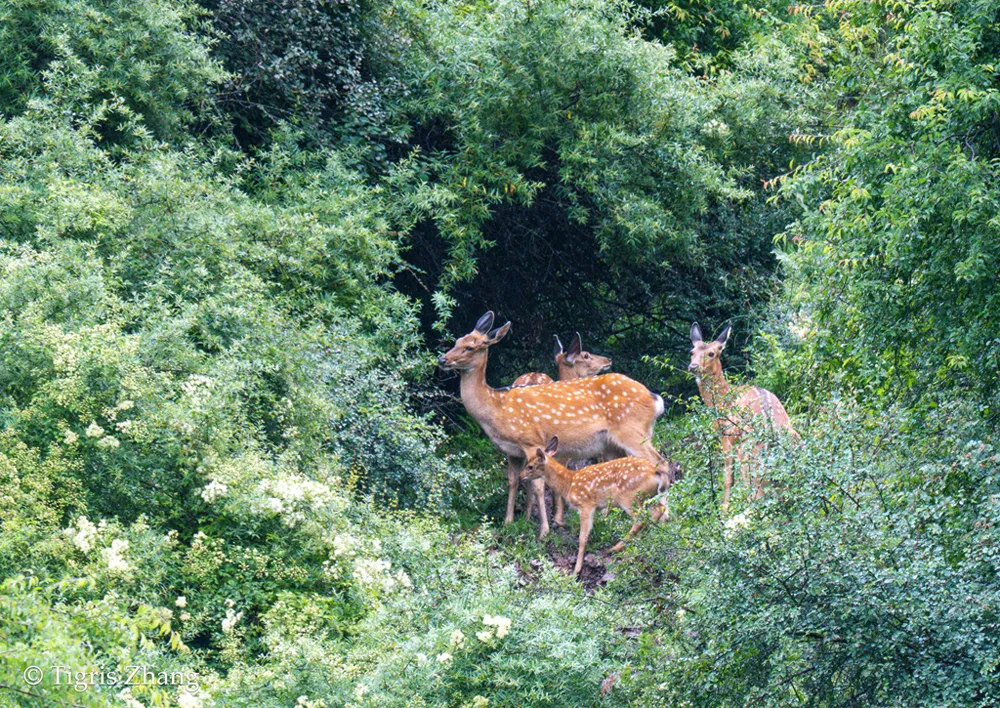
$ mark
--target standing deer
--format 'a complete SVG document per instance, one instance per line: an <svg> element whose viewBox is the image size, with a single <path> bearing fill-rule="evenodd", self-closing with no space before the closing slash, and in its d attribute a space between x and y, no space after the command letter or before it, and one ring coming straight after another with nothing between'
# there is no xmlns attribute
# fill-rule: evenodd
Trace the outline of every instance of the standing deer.
<svg viewBox="0 0 1000 708"><path fill-rule="evenodd" d="M628 377L612 374L544 385L495 390L486 383L486 372L489 347L499 342L510 330L510 322L493 330L494 314L490 311L480 318L473 331L457 340L452 349L439 358L440 367L459 371L461 398L468 412L508 458L508 498L505 523L512 522L520 469L533 452L558 434L567 457L583 459L606 453L616 456L622 453L647 459L656 465L665 462L650 442L654 421L664 410L663 399ZM541 503L540 512L542 538L549 532L547 512ZM539 479L531 483L537 498L544 499L544 482Z"/></svg>
<svg viewBox="0 0 1000 708"><path fill-rule="evenodd" d="M573 380L599 374L603 370L610 368L612 362L610 358L592 354L582 349L582 339L578 331L572 340L569 350L564 351L558 335L554 335L554 356L558 374L558 380L563 381ZM538 372L531 372L522 375L515 380L511 387L551 384L554 380L546 374Z"/></svg>
<svg viewBox="0 0 1000 708"><path fill-rule="evenodd" d="M537 448L521 473L521 478L527 480L542 479L580 512L580 529L578 554L573 573L577 575L581 571L595 509L615 505L623 509L634 521L627 537L633 537L645 524L635 518L634 506L636 501L653 496L669 487L678 475L679 465L670 462L666 467L641 458L625 457L589 466L575 472L562 465L555 457L559 446L559 437L553 437L544 450ZM668 516L666 503L661 500L652 513L652 520L656 522ZM620 551L624 546L624 539L609 550L613 552Z"/></svg>
<svg viewBox="0 0 1000 708"><path fill-rule="evenodd" d="M693 323L690 336L693 346L689 371L695 374L700 394L706 406L716 409L721 413L715 424L721 443L725 473L724 482L723 513L728 510L730 492L733 482L733 465L734 457L741 462L752 459L760 445L755 445L753 450L746 450L742 438L754 429L754 422L765 421L771 430L782 429L795 438L799 439L780 400L768 390L755 386L730 387L722 370L721 355L731 333L731 327L728 323L718 338L710 342L704 342L699 324ZM763 493L763 480L758 478L755 485L754 498L760 498ZM741 467L741 478L745 484L750 485L749 472Z"/></svg>
<svg viewBox="0 0 1000 708"><path fill-rule="evenodd" d="M596 375L610 367L613 361L609 358L588 352L582 349L582 338L579 332L576 332L568 350L564 350L558 335L554 335L554 349L553 353L560 381L569 381ZM511 387L537 385L541 385L554 382L546 374L534 372L522 375L513 383ZM563 526L564 508L563 497L555 496L555 514L553 520L555 526ZM536 499L529 486L525 508L525 517L530 519ZM573 460L566 463L570 470L576 470L586 466L586 461Z"/></svg>

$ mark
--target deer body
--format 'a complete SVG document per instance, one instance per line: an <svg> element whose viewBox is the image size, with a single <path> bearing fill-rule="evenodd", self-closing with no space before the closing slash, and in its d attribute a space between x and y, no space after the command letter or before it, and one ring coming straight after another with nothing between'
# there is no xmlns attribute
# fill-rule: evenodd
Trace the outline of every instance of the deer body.
<svg viewBox="0 0 1000 708"><path fill-rule="evenodd" d="M449 352L440 357L440 366L461 371L461 398L468 412L480 425L489 438L508 456L508 503L504 523L511 522L521 467L535 450L557 435L562 441L562 453L571 458L584 459L606 453L639 456L659 465L663 460L650 442L654 420L663 412L663 400L640 384L622 375L614 374L543 385L494 390L486 382L488 347L498 342L509 331L510 323L491 331L493 312L481 318L474 331L460 338ZM540 504L541 536L548 534L548 519L544 504ZM539 479L532 483L537 499L544 499L544 482Z"/></svg>
<svg viewBox="0 0 1000 708"><path fill-rule="evenodd" d="M611 366L612 362L610 358L602 356L583 350L581 333L576 332L568 349L564 349L558 335L554 335L554 349L553 354L558 374L558 381L570 381L597 375ZM521 376L513 383L512 387L553 383L552 379L544 373L533 372ZM563 497L557 494L554 501L555 511L553 522L556 526L563 526L564 506ZM530 519L535 503L544 503L544 499L537 499L529 486L524 517ZM563 462L572 470L583 469L588 463L588 458L574 460L563 455Z"/></svg>
<svg viewBox="0 0 1000 708"><path fill-rule="evenodd" d="M696 323L692 326L691 337L693 346L690 370L696 374L699 391L705 405L721 412L715 423L722 450L725 474L724 481L723 512L727 511L733 479L733 461L750 461L763 444L757 443L750 450L742 439L749 433L758 429L761 424L768 426L772 431L782 430L794 438L799 438L780 400L771 392L761 387L753 386L731 387L725 377L721 364L721 356L731 331L729 324L717 339L707 343L703 341L700 328ZM763 493L763 480L758 478L755 483L754 498L760 498ZM749 473L741 468L741 480L750 485Z"/></svg>
<svg viewBox="0 0 1000 708"><path fill-rule="evenodd" d="M586 467L578 471L572 471L560 463L554 456L560 444L559 438L552 438L545 450L536 449L534 457L529 461L522 473L522 479L542 479L580 512L580 529L578 554L574 570L574 576L581 570L595 511L601 507L617 506L634 518L636 502L651 497L670 486L674 469L672 462L667 473L649 460L635 457L625 457ZM666 503L661 503L653 510L652 519L658 521L668 515ZM634 536L645 525L636 519L628 533L629 537ZM625 546L623 541L612 548L612 552L620 550Z"/></svg>

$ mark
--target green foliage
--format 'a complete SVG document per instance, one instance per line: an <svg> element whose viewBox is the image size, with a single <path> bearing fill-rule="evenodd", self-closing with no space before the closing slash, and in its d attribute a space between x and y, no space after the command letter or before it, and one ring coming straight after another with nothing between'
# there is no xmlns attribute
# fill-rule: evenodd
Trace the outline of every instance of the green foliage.
<svg viewBox="0 0 1000 708"><path fill-rule="evenodd" d="M391 75L375 69L384 59L373 50L387 29L375 19L386 19L378 12L384 3L363 1L335 2L328 0L283 0L279 2L248 2L236 0L205 0L201 3L210 11L217 38L216 53L232 73L220 96L220 106L234 119L236 134L241 141L257 144L269 141L271 131L281 122L290 122L338 139L345 144L364 146L369 138L381 138L388 132L386 97L394 83ZM377 160L385 158L379 150L370 155Z"/></svg>
<svg viewBox="0 0 1000 708"><path fill-rule="evenodd" d="M995 705L997 660L997 360L996 9L986 3L845 3L787 8L697 0L645 7L619 1L442 3L206 2L47 0L0 4L0 699L14 705L342 706L727 705ZM490 376L507 381L528 367L550 369L551 331L582 331L586 348L614 356L616 369L686 396L694 387L684 370L690 320L737 322L726 366L742 368L751 341L757 377L785 398L803 441L770 441L752 470L768 482L765 500L744 505L739 482L735 516L720 520L721 466L713 410L677 398L654 439L687 473L670 494L673 519L630 540L620 557L602 553L630 527L621 512L597 521L583 583L563 572L576 547L577 517L542 541L526 519L499 530L506 495L499 451L428 379L432 359L420 335L466 329L488 306L515 320L515 334L496 352ZM181 682L72 686L51 668L118 670L137 665L186 677ZM29 665L47 669L37 686L24 682ZM774 235L779 234L782 284L777 288Z"/></svg>
<svg viewBox="0 0 1000 708"><path fill-rule="evenodd" d="M144 2L89 0L8 0L0 5L0 65L4 72L0 84L0 114L9 117L24 112L31 99L49 96L59 101L61 108L78 121L85 122L106 142L132 144L132 118L139 117L143 129L162 139L178 139L196 118L202 123L213 118L209 103L215 87L225 75L209 54L209 47L195 31L200 27L200 16L193 2Z"/></svg>
<svg viewBox="0 0 1000 708"><path fill-rule="evenodd" d="M834 401L803 432L805 445L773 449L762 461L772 493L723 525L719 522L709 479L688 479L674 491L674 505L681 522L671 532L641 542L653 565L662 564L678 581L678 603L671 614L675 642L663 647L666 676L646 680L664 680L669 700L697 705L781 705L803 702L825 705L966 705L994 703L994 684L982 678L993 670L1000 645L994 622L997 566L992 533L998 464L993 434L976 421L968 406L946 403L927 415L896 409L872 416L854 404Z"/></svg>
<svg viewBox="0 0 1000 708"><path fill-rule="evenodd" d="M829 44L831 100L854 108L837 113L838 123L824 139L824 153L785 184L784 193L806 206L800 220L784 234L790 245L786 261L788 302L800 340L788 374L808 386L813 396L823 396L814 388L834 376L883 398L904 389L957 385L995 402L1000 364L996 337L998 251L996 168L998 153L995 118L998 98L995 63L997 51L996 9L986 4L930 2L886 11L879 6L858 7L837 17Z"/></svg>

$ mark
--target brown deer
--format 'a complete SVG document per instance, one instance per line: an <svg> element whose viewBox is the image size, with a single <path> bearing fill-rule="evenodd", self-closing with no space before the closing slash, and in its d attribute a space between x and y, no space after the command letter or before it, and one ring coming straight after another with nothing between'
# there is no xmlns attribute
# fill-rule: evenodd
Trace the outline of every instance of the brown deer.
<svg viewBox="0 0 1000 708"><path fill-rule="evenodd" d="M523 480L543 480L580 512L580 528L578 554L573 573L577 575L581 570L595 511L599 508L615 504L635 520L627 535L632 538L645 525L636 518L635 503L665 491L678 476L679 466L675 463L657 465L649 460L635 457L625 457L589 466L574 472L563 465L555 458L559 445L559 437L552 437L544 450L537 448L521 473ZM669 516L666 502L661 500L653 509L652 518L654 522ZM620 551L624 546L624 539L609 550L613 552Z"/></svg>
<svg viewBox="0 0 1000 708"><path fill-rule="evenodd" d="M582 339L578 331L572 340L569 350L564 351L558 335L554 335L554 356L558 374L558 380L563 381L573 380L596 375L610 367L613 361L609 358L593 354L582 349ZM515 380L511 387L551 384L554 380L546 374L538 372L531 372L522 375Z"/></svg>
<svg viewBox="0 0 1000 708"><path fill-rule="evenodd" d="M610 367L613 361L609 358L588 352L582 349L582 336L576 331L568 350L564 350L558 335L554 335L554 349L553 353L560 381L569 381L596 375ZM546 374L534 372L522 375L513 383L512 387L544 384L554 382ZM553 522L555 526L563 526L564 508L563 499L557 495L555 499L555 511ZM525 508L525 517L530 519L536 499L529 486ZM565 462L571 470L582 469L588 461L574 460Z"/></svg>
<svg viewBox="0 0 1000 708"><path fill-rule="evenodd" d="M665 462L650 442L655 419L664 411L663 399L624 375L612 374L544 385L495 390L486 383L486 372L489 347L499 342L510 330L510 322L493 330L494 313L490 311L480 318L473 331L457 340L453 348L439 358L441 368L459 370L461 398L467 410L491 439L508 457L508 502L504 523L512 522L520 469L536 447L544 446L553 436L560 436L566 457L585 459L601 454L638 456L657 464ZM541 536L547 535L549 528L545 504L540 504ZM544 499L544 482L536 479L532 486L538 499Z"/></svg>
<svg viewBox="0 0 1000 708"><path fill-rule="evenodd" d="M762 445L758 443L748 450L742 438L755 429L755 423L764 422L771 431L782 430L794 438L799 439L780 400L768 390L755 386L730 387L722 370L721 355L731 333L731 324L727 324L717 339L705 343L698 323L693 323L690 334L693 345L689 370L696 375L698 388L705 405L718 410L720 415L715 424L721 443L725 473L724 481L723 514L728 510L730 492L733 482L733 463L735 458L741 462L751 460ZM754 498L759 499L763 493L763 480L758 477L754 485ZM748 470L741 466L741 480L750 487L751 482Z"/></svg>

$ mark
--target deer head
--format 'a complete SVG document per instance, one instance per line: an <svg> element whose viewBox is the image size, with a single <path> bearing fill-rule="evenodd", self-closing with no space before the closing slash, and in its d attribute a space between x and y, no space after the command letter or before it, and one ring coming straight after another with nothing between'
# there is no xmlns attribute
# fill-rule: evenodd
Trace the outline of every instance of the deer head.
<svg viewBox="0 0 1000 708"><path fill-rule="evenodd" d="M544 450L540 448L536 448L535 454L532 458L528 460L520 475L521 480L532 480L540 478L544 476L547 464L550 462L550 458L556 454L559 442L558 437L552 437Z"/></svg>
<svg viewBox="0 0 1000 708"><path fill-rule="evenodd" d="M725 347L731 332L731 324L727 323L719 337L707 343L703 340L699 324L693 323L691 330L691 339L693 347L691 351L691 360L688 370L700 377L712 374L721 373L721 354Z"/></svg>
<svg viewBox="0 0 1000 708"><path fill-rule="evenodd" d="M555 345L554 350L555 361L560 374L560 380L569 380L593 376L611 367L612 362L610 358L590 353L582 349L582 339L578 331L574 336L568 349L564 351L558 335L554 336Z"/></svg>
<svg viewBox="0 0 1000 708"><path fill-rule="evenodd" d="M474 369L480 365L485 365L488 348L497 343L508 333L511 327L510 321L497 329L491 329L494 321L494 315L493 311L489 311L480 318L472 332L458 339L451 350L439 357L439 364L443 369L464 371Z"/></svg>

